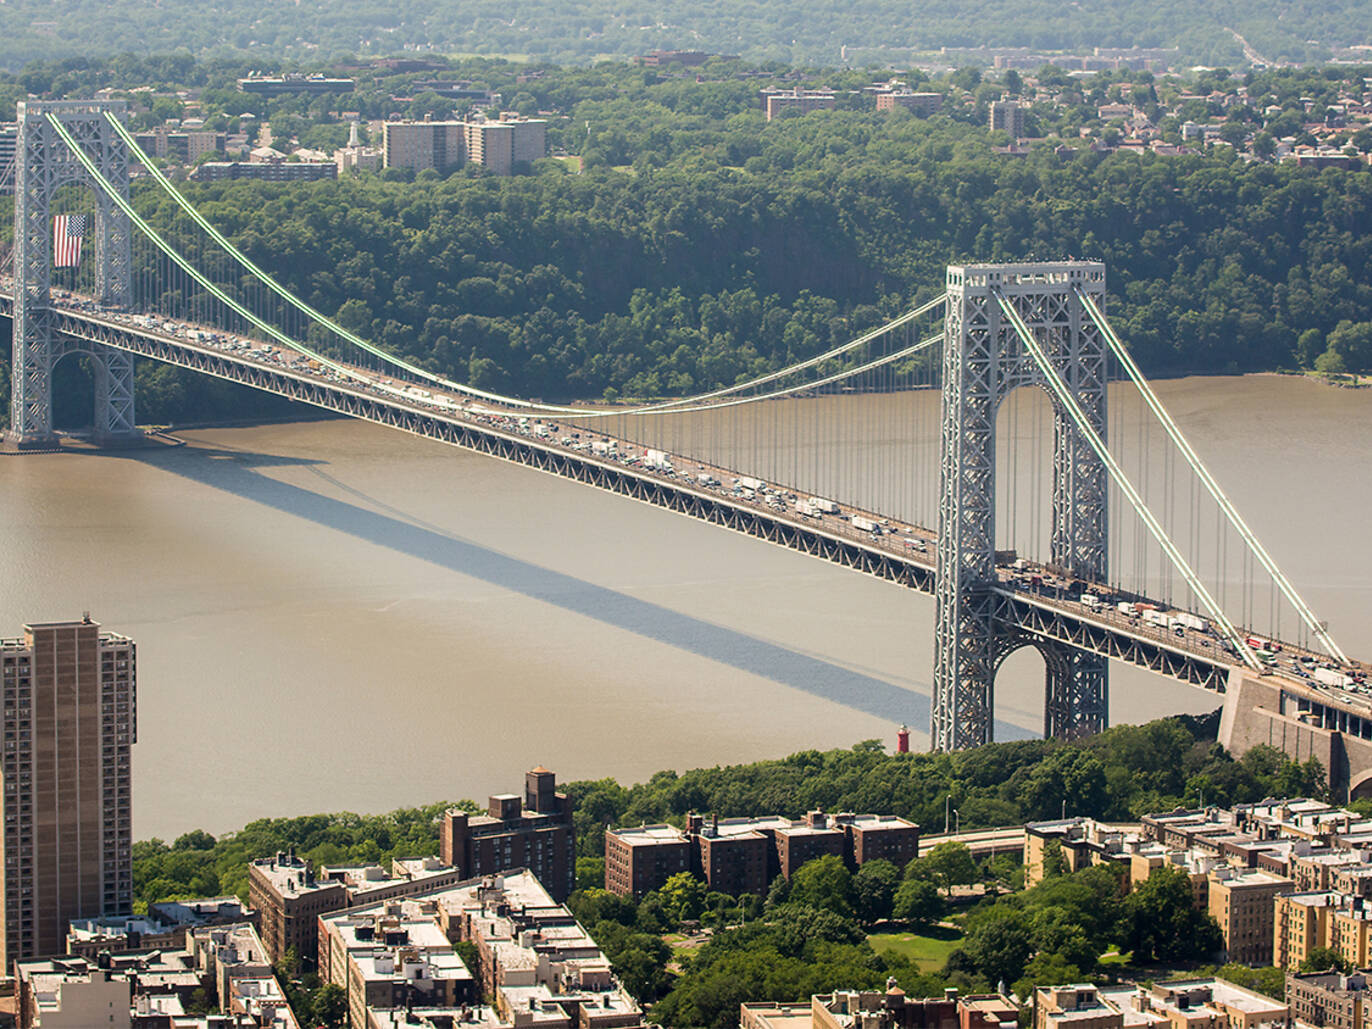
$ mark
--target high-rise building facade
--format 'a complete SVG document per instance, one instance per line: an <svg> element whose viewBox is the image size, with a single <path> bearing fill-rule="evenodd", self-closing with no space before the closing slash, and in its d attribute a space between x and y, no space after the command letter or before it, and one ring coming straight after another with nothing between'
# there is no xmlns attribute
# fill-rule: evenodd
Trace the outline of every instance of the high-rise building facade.
<svg viewBox="0 0 1372 1029"><path fill-rule="evenodd" d="M115 916L132 912L130 754L136 739L136 647L129 638L104 632L87 617L80 621L26 625L23 638L0 640L0 687L3 691L4 737L2 813L3 966L7 971L16 960L63 953L69 921L75 918Z"/></svg>
<svg viewBox="0 0 1372 1029"><path fill-rule="evenodd" d="M519 117L506 112L497 119L475 118L466 124L466 144L467 158L471 163L480 165L493 174L510 175L515 168L546 156L546 120Z"/></svg>
<svg viewBox="0 0 1372 1029"><path fill-rule="evenodd" d="M443 174L464 162L465 124L457 121L427 121L423 122L386 122L383 126L383 144L384 164L385 168L407 168L417 171L432 168Z"/></svg>
<svg viewBox="0 0 1372 1029"><path fill-rule="evenodd" d="M989 127L991 131L1004 131L1017 139L1025 136L1025 108L1017 101L996 101L989 104Z"/></svg>

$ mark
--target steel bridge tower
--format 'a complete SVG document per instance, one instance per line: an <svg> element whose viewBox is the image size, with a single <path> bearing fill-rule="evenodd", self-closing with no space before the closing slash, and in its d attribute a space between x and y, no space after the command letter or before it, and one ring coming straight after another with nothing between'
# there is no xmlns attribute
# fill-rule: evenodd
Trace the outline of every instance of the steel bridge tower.
<svg viewBox="0 0 1372 1029"><path fill-rule="evenodd" d="M1015 309L1042 344L1048 358L1103 440L1106 435L1107 345L1074 292L1078 287L1102 305L1105 281L1102 263L1070 262L949 266L944 343L939 529L937 564L934 693L930 732L934 750L948 751L981 745L992 740L994 679L1001 662L1013 651L1027 645L1039 650L1046 663L1045 736L1069 739L1101 731L1108 723L1107 658L1029 633L1002 615L996 594L996 417L1001 401L1019 386L1039 386L1054 395L1000 307L998 293ZM1106 582L1108 473L1054 397L1051 564L1074 576Z"/></svg>
<svg viewBox="0 0 1372 1029"><path fill-rule="evenodd" d="M121 101L21 101L18 105L18 137L15 160L14 294L11 417L6 443L18 449L45 449L54 446L51 371L62 357L78 352L90 356L95 368L95 441L104 445L136 441L132 355L106 346L63 337L54 331L50 297L53 240L52 209L58 190L71 185L88 187L95 195L94 246L96 300L103 306L128 309L132 300L131 225L115 203L100 189L53 129L49 119L59 117L108 181L127 199L129 184L129 154L105 116L107 111L124 118L127 105Z"/></svg>

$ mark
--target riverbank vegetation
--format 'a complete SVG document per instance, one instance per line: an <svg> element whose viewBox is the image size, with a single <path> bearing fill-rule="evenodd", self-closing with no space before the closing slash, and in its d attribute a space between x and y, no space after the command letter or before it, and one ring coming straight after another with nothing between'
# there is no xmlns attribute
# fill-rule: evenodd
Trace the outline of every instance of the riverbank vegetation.
<svg viewBox="0 0 1372 1029"><path fill-rule="evenodd" d="M945 810L956 807L963 830L1013 825L1070 814L1131 821L1148 812L1204 802L1224 806L1274 796L1324 796L1325 774L1316 760L1296 764L1271 748L1257 747L1236 762L1213 739L1214 720L1185 716L1111 728L1098 736L1071 743L1047 740L1014 741L951 754L889 754L874 740L846 749L800 752L781 759L679 772L664 769L639 784L623 785L612 779L573 781L564 785L574 806L581 884L594 885L603 875L603 837L605 828L640 823L681 823L688 811L709 812L725 817L777 814L796 818L813 809L899 815L921 823L926 834L943 831ZM258 820L221 840L197 830L168 843L154 839L134 845L135 896L143 904L162 899L230 893L246 896L247 862L289 847L316 865L386 863L394 857L437 853L437 817L448 804L435 804L378 815L328 814ZM968 878L936 860L920 878L946 888ZM908 921L937 921L918 917L920 898L906 895ZM458 802L477 811L471 800Z"/></svg>

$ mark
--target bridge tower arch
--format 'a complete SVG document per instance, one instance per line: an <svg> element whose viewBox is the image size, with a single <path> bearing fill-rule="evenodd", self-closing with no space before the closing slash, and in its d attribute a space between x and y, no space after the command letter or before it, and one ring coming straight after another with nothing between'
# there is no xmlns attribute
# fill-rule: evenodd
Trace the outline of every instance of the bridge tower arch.
<svg viewBox="0 0 1372 1029"><path fill-rule="evenodd" d="M1103 304L1104 268L1099 262L1067 262L949 266L944 339L939 528L937 564L934 695L930 729L934 750L950 751L984 744L992 739L995 674L1006 654L1026 644L1035 646L1045 659L1045 735L1069 739L1101 731L1108 723L1108 671L1105 657L1051 640L1037 638L999 616L996 592L996 416L1001 401L1019 386L1048 386L995 296L1001 293L1038 337L1050 361L1098 433L1106 438L1107 343L1082 307L1076 288ZM1105 582L1108 570L1108 473L1055 398L1050 562L1072 576Z"/></svg>
<svg viewBox="0 0 1372 1029"><path fill-rule="evenodd" d="M114 445L136 439L132 355L104 345L67 340L55 331L50 300L53 236L51 206L58 190L72 183L90 187L95 197L94 252L97 301L106 306L128 308L132 301L131 227L128 218L94 181L52 127L50 119L58 117L109 182L127 199L129 186L129 157L127 149L107 120L107 111L123 119L128 111L123 101L21 101L18 105L18 136L15 159L14 295L10 426L6 443L18 449L45 449L54 445L51 370L66 353L77 351L90 355L95 366L95 442Z"/></svg>

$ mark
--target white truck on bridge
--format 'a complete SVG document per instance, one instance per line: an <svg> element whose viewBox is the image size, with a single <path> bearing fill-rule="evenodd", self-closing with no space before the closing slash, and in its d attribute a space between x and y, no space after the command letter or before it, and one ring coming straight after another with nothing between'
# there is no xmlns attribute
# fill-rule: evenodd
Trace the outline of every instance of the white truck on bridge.
<svg viewBox="0 0 1372 1029"><path fill-rule="evenodd" d="M1351 677L1339 671L1323 667L1316 667L1313 671L1313 676L1315 680L1323 685L1340 688L1345 688L1352 685L1353 681Z"/></svg>

